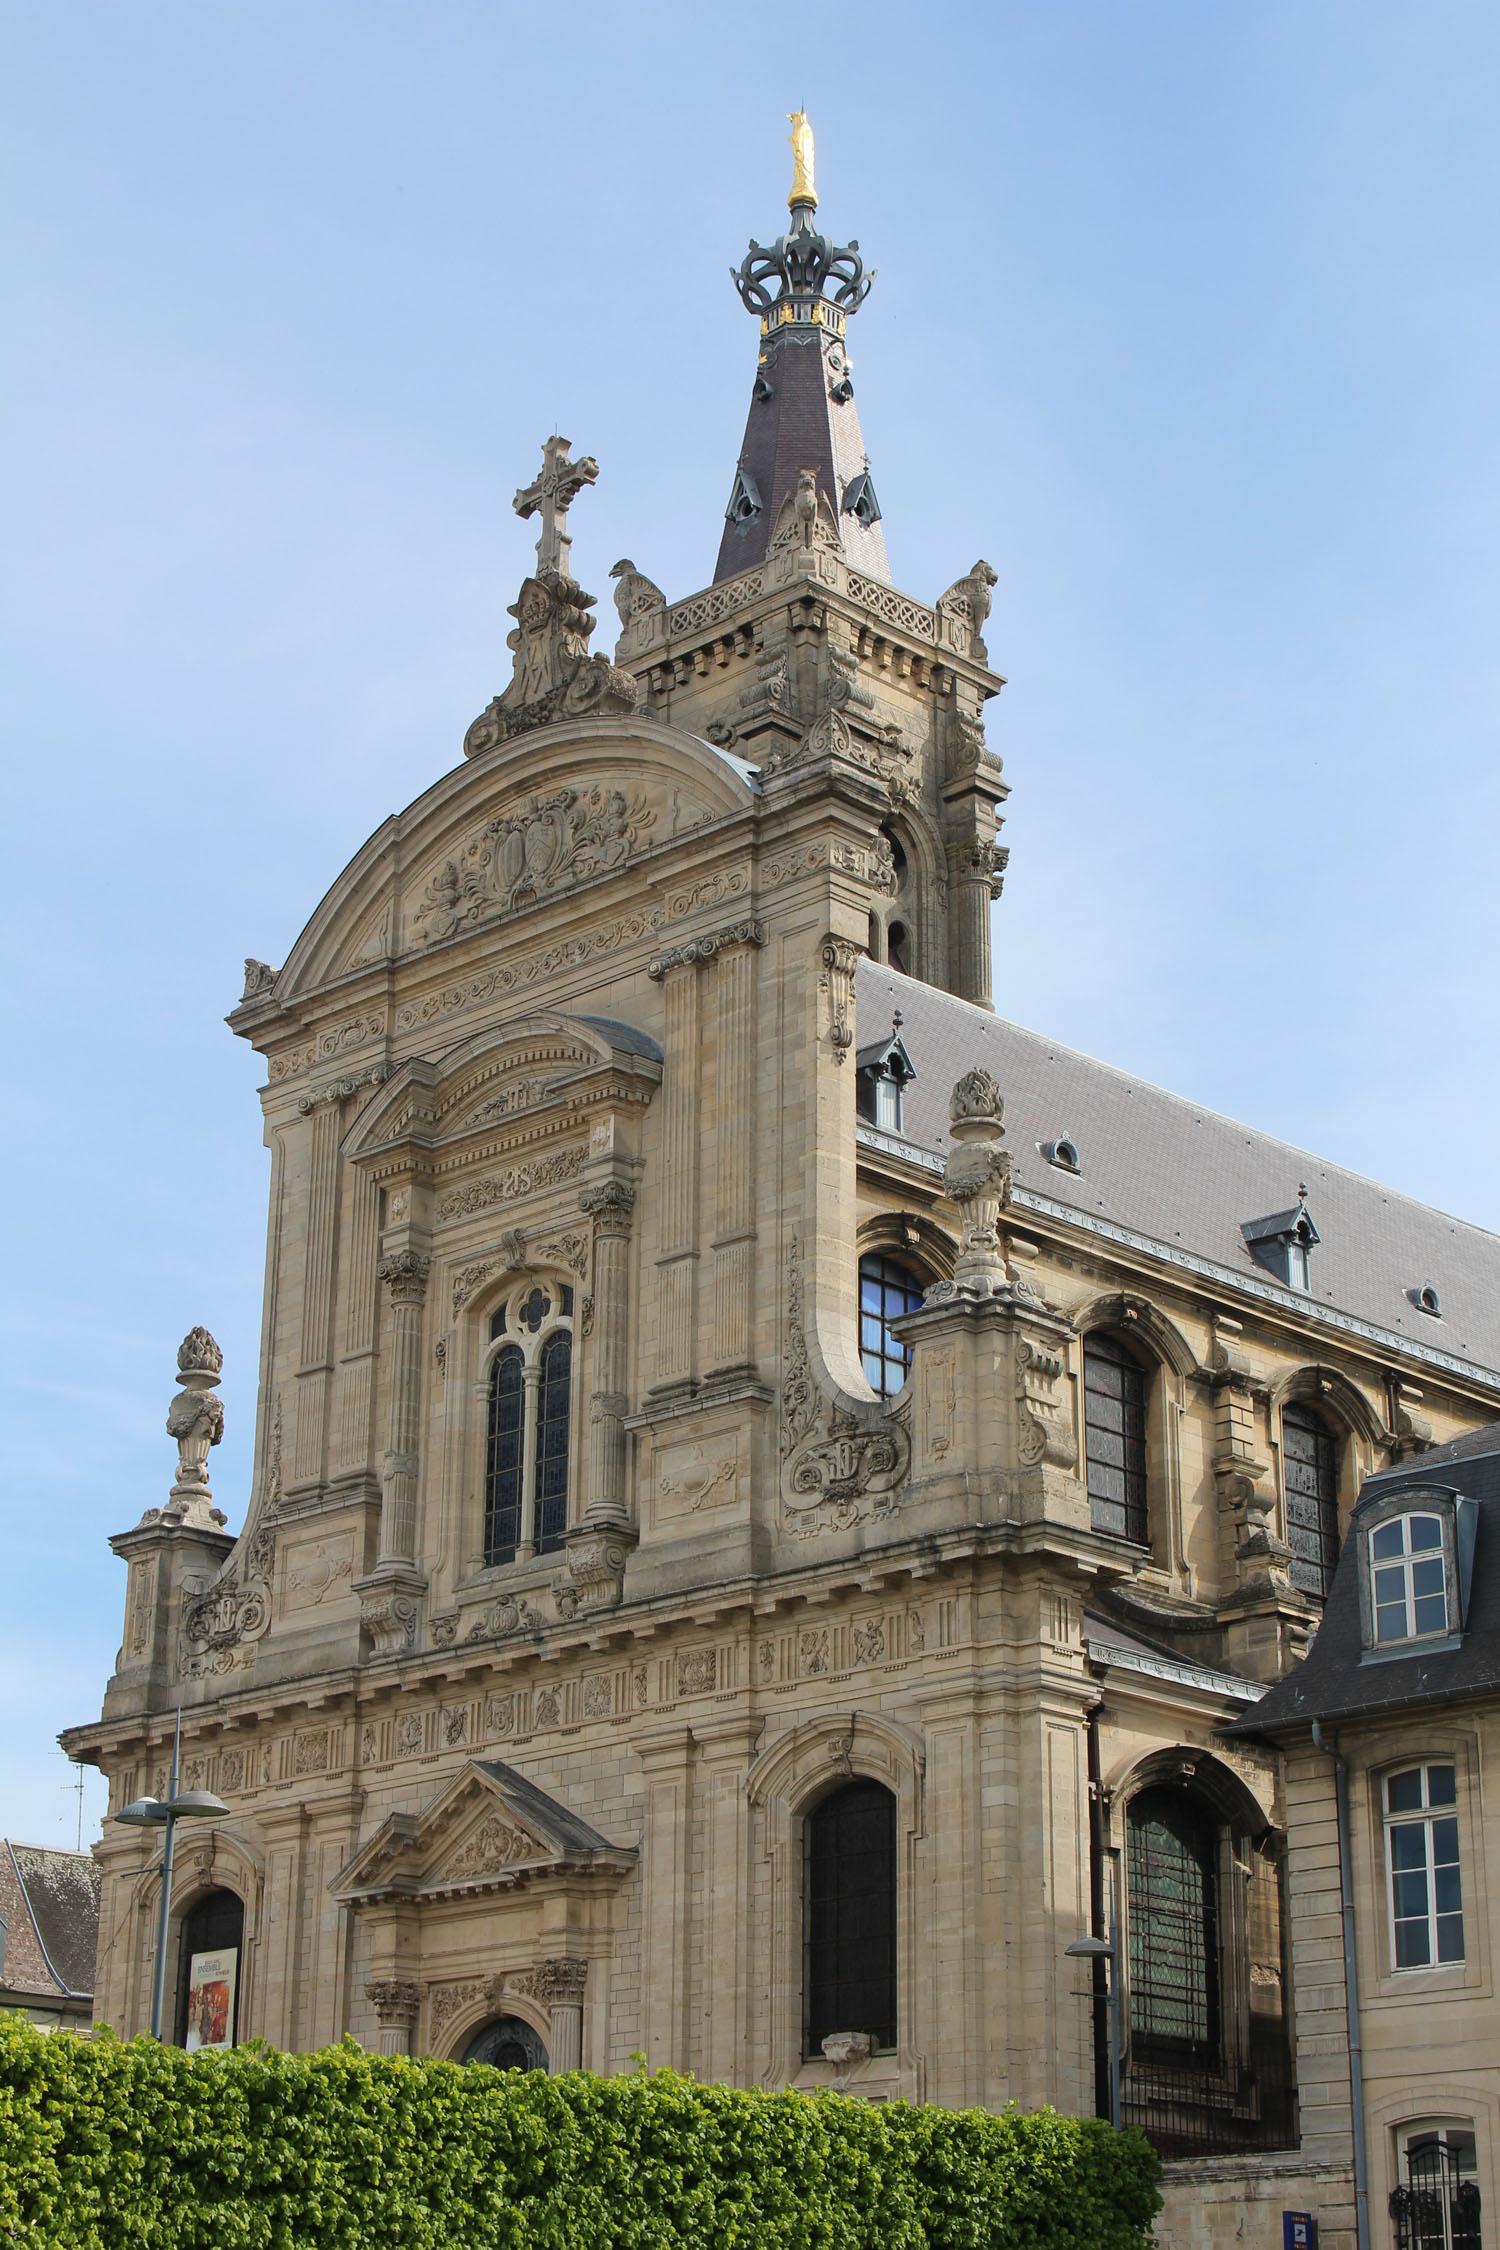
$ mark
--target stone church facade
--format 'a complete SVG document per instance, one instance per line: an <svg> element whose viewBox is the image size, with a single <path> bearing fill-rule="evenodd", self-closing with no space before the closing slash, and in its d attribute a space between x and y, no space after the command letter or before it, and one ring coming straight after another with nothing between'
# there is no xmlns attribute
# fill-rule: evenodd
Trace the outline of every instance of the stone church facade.
<svg viewBox="0 0 1500 2250"><path fill-rule="evenodd" d="M1009 1024L992 1008L991 909L1004 873L990 569L978 562L931 605L895 588L854 399L848 330L870 283L859 257L818 232L809 162L784 237L747 257L737 285L760 330L754 389L713 584L679 601L621 562L614 658L590 652L594 603L572 576L567 512L598 469L555 438L517 508L541 520L537 567L514 603L514 679L470 727L461 761L362 846L277 971L253 961L230 1027L263 1055L271 1188L254 1484L236 1537L209 1495L219 1353L202 1330L184 1343L171 1497L111 1543L128 1566L124 1637L101 1717L66 1740L110 1777L111 1807L166 1790L173 1714L183 1706L182 1778L230 1807L179 1839L167 1991L203 1943L237 1951L237 2034L308 2049L352 2033L382 2051L624 2070L633 2056L745 2085L842 2086L873 2099L1108 2106L1103 1973L1064 1952L1083 1933L1121 1933L1125 2112L1207 2180L1270 2163L1336 2243L1347 2203L1348 2071L1294 2055L1298 1932L1284 1912L1282 1774L1270 1745L1223 1734L1310 1646L1346 1514L1365 1476L1500 1414L1500 1309L1489 1237ZM150 1837L106 1822L96 2015L128 2033L148 2022L159 1899Z"/></svg>

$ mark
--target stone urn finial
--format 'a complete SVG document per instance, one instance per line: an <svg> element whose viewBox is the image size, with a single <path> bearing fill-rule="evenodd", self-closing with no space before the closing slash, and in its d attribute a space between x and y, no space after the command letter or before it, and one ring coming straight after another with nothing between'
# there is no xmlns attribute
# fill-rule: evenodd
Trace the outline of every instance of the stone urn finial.
<svg viewBox="0 0 1500 2250"><path fill-rule="evenodd" d="M964 1293L986 1295L1002 1286L1006 1278L1005 1257L998 1229L999 1213L1009 1201L1011 1189L1011 1158L1004 1148L1003 1103L997 1081L983 1067L970 1070L954 1085L950 1100L950 1130L956 1145L945 1166L944 1191L959 1207L961 1222L960 1253L955 1265L954 1280Z"/></svg>
<svg viewBox="0 0 1500 2250"><path fill-rule="evenodd" d="M177 1355L180 1387L169 1406L165 1428L178 1445L177 1475L162 1519L201 1528L221 1528L228 1519L213 1504L207 1468L209 1450L223 1439L224 1407L215 1390L223 1363L221 1350L206 1327L194 1326L185 1337Z"/></svg>

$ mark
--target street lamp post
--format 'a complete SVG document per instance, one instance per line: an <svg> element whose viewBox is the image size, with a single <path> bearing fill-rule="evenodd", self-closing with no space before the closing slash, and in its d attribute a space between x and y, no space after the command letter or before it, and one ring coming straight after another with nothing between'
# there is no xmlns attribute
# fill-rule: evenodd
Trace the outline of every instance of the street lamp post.
<svg viewBox="0 0 1500 2250"><path fill-rule="evenodd" d="M1121 2124L1121 2101L1117 1930L1113 1882L1111 1882L1108 1940L1091 1935L1077 1940L1065 1948L1065 1955L1091 1961L1102 1960L1105 1966L1109 2054L1110 2122L1118 2130Z"/></svg>
<svg viewBox="0 0 1500 2250"><path fill-rule="evenodd" d="M177 1714L167 1800L159 1800L148 1796L133 1801L113 1817L122 1824L144 1827L160 1826L164 1829L161 1900L153 1985L151 2035L159 2041L162 2036L166 1955L169 1930L170 1900L176 1825L181 1818L228 1816L230 1809L219 1797L203 1789L179 1793L181 1709Z"/></svg>

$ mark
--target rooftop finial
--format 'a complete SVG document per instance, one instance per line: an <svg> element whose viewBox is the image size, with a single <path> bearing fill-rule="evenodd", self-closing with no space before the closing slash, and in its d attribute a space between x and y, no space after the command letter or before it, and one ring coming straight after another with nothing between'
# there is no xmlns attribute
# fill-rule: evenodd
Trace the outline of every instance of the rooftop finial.
<svg viewBox="0 0 1500 2250"><path fill-rule="evenodd" d="M816 209L818 201L814 181L814 139L812 129L804 108L787 114L793 129L789 139L794 159L794 178L787 202L793 210L801 203Z"/></svg>
<svg viewBox="0 0 1500 2250"><path fill-rule="evenodd" d="M570 441L555 434L544 441L542 470L531 485L516 492L512 506L523 520L540 511L542 531L537 544L537 577L569 578L571 541L567 528L567 510L586 484L593 484L599 475L598 464L589 456L575 463L569 457Z"/></svg>

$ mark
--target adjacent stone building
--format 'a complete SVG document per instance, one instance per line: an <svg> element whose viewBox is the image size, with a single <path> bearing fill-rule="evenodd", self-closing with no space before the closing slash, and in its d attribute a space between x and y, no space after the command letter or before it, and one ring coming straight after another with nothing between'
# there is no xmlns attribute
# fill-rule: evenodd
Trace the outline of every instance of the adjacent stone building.
<svg viewBox="0 0 1500 2250"><path fill-rule="evenodd" d="M633 2054L736 2083L1092 2111L1108 2088L1103 1977L1064 1949L1117 1918L1127 1996L1124 2102L1173 2160L1325 2212L1325 2246L1348 2241L1348 2130L1301 2152L1281 1761L1269 1740L1223 1735L1311 1645L1352 1501L1368 1476L1494 1419L1500 1404L1500 1263L1491 1237L1016 1027L993 1010L990 926L1005 862L989 567L976 562L931 605L895 588L855 403L849 332L870 276L822 232L802 158L787 231L738 272L760 345L714 583L678 601L621 561L614 660L590 652L593 600L572 577L567 510L598 470L555 437L516 508L541 520L537 567L514 603L514 677L469 729L462 759L357 852L278 971L253 961L231 1027L261 1052L272 1177L254 1481L237 1537L210 1501L206 1463L222 1422L213 1339L189 1337L172 1420L180 1471L168 1503L112 1542L129 1569L124 1640L100 1719L67 1740L109 1775L112 1808L165 1786L172 1712L184 1704L184 1784L220 1792L231 1816L179 1840L169 1975L207 1948L238 1953L238 2032L305 2049L351 2032L383 2050L620 2070ZM149 1837L106 1824L99 2016L128 2031L147 2021L158 1903Z"/></svg>
<svg viewBox="0 0 1500 2250"><path fill-rule="evenodd" d="M1500 1885L1500 1428L1497 1424L1371 1477L1352 1515L1321 1628L1308 1659L1239 1724L1285 1750L1288 1887L1305 2146L1340 2155L1349 2131L1347 2053L1357 2050L1364 2141L1360 2169L1372 2240L1403 2250L1476 2250L1493 2236L1500 2207L1500 2034L1490 1913Z"/></svg>

